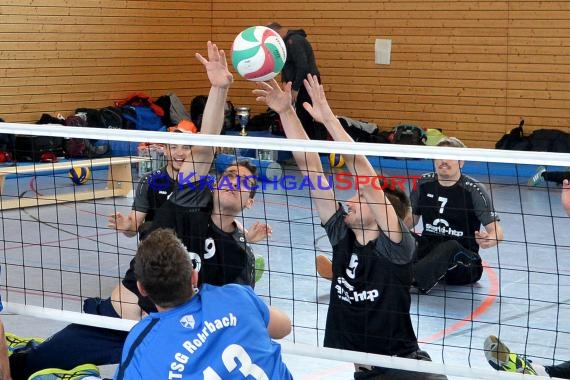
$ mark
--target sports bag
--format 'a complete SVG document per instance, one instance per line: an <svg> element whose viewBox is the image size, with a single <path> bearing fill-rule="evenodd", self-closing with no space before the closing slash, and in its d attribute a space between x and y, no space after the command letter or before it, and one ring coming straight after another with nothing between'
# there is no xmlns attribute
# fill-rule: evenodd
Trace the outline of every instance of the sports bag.
<svg viewBox="0 0 570 380"><path fill-rule="evenodd" d="M392 136L392 143L396 144L419 145L425 145L427 140L427 136L425 130L416 125L410 124L402 124L397 126L393 129Z"/></svg>
<svg viewBox="0 0 570 380"><path fill-rule="evenodd" d="M122 117L133 125L128 127L128 129L144 130L149 131L166 131L166 128L163 124L161 119L150 107L144 106L124 106L123 109Z"/></svg>

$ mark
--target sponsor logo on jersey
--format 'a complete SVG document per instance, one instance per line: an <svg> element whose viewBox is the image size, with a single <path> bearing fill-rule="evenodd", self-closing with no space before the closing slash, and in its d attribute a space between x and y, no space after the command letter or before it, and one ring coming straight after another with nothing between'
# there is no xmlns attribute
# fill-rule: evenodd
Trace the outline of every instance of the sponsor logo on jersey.
<svg viewBox="0 0 570 380"><path fill-rule="evenodd" d="M456 230L450 227L448 222L445 219L439 218L433 221L432 224L427 223L425 228L426 232L442 235L447 235L457 237L462 237L465 232Z"/></svg>

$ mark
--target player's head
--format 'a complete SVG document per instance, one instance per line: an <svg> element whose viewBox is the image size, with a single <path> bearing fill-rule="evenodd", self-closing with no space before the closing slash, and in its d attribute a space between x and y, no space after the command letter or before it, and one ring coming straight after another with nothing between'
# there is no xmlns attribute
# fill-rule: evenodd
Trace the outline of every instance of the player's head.
<svg viewBox="0 0 570 380"><path fill-rule="evenodd" d="M243 160L230 164L224 171L218 180L214 197L214 207L219 209L229 214L236 214L240 212L245 208L249 208L253 206L257 185L256 167L252 165L249 161Z"/></svg>
<svg viewBox="0 0 570 380"><path fill-rule="evenodd" d="M193 253L189 253L182 243L175 235L173 231L165 229L158 229L150 233L139 245L135 258L135 272L138 287L142 294L147 296L158 306L164 308L173 308L186 302L194 295L194 288L197 283L197 271L193 271Z"/></svg>
<svg viewBox="0 0 570 380"><path fill-rule="evenodd" d="M376 221L370 207L363 196L358 192L347 201L348 214L344 221L350 226L348 227L369 229L370 228L376 228ZM411 205L410 199L402 189L396 186L392 187L388 186L384 186L384 182L380 179L378 179L380 187L384 188L384 194L392 206L397 216L410 228L412 224Z"/></svg>
<svg viewBox="0 0 570 380"><path fill-rule="evenodd" d="M185 160L187 160L189 155L191 151L191 145L177 144L167 144L165 150L165 155L167 159L167 164L173 169L177 171L180 169ZM197 129L191 121L182 121L176 126L169 129L170 132L179 133L198 133Z"/></svg>
<svg viewBox="0 0 570 380"><path fill-rule="evenodd" d="M438 176L439 181L449 181L452 183L450 185L456 182L459 178L461 174L461 169L464 164L464 160L440 159L435 159L434 162L436 172ZM436 146L444 147L448 147L465 148L465 144L460 140L454 137L445 137L438 142Z"/></svg>
<svg viewBox="0 0 570 380"><path fill-rule="evenodd" d="M167 159L167 165L178 172L181 168L183 163L187 160L189 155L191 151L191 145L173 144L167 144L165 148L165 155Z"/></svg>
<svg viewBox="0 0 570 380"><path fill-rule="evenodd" d="M271 29L278 33L282 38L284 38L287 32L287 29L277 22L272 22L268 24L267 23L266 27Z"/></svg>

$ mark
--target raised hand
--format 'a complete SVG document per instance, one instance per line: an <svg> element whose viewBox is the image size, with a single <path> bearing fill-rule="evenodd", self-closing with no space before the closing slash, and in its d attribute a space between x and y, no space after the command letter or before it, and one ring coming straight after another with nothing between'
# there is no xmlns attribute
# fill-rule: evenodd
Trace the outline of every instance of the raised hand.
<svg viewBox="0 0 570 380"><path fill-rule="evenodd" d="M269 82L257 82L257 88L252 91L256 97L256 101L264 103L276 112L280 114L292 108L291 91L291 87L292 83L290 82L283 85L283 89L281 89L278 83L273 79Z"/></svg>
<svg viewBox="0 0 570 380"><path fill-rule="evenodd" d="M247 230L246 239L248 243L255 243L262 240L270 237L272 233L271 225L258 222L256 222Z"/></svg>
<svg viewBox="0 0 570 380"><path fill-rule="evenodd" d="M228 69L227 61L225 53L223 50L219 50L216 44L214 44L209 40L207 44L208 55L208 59L206 59L200 54L196 52L196 59L203 64L206 69L208 77L213 87L228 88L233 81L233 76Z"/></svg>
<svg viewBox="0 0 570 380"><path fill-rule="evenodd" d="M312 105L308 103L303 103L303 106L317 122L324 123L326 119L335 117L335 116L329 105L324 92L323 86L319 82L317 76L309 74L304 81L304 85L312 101Z"/></svg>

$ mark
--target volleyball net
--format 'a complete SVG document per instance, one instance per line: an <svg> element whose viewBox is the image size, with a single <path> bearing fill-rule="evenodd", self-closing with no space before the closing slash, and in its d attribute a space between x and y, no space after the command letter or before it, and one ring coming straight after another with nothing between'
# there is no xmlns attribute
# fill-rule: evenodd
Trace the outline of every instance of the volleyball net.
<svg viewBox="0 0 570 380"><path fill-rule="evenodd" d="M487 365L483 351L483 342L488 335L498 335L515 351L549 366L570 359L570 304L570 221L560 203L561 186L540 176L529 182L539 168L565 173L570 162L570 155L566 154L380 144L345 143L326 141L301 141L276 138L195 135L187 134L2 123L2 133L41 137L53 136L111 142L110 146L120 146L108 156L93 158L51 158L46 162L5 161L0 168L2 298L7 312L128 331L134 322L90 315L82 312L83 301L90 297L107 298L120 281L136 251L137 238L129 238L108 227L107 216L117 212L129 214L140 175L157 170L165 164L160 144L206 145L216 148L215 169L221 172L230 162L245 157L258 167L259 179L255 205L237 218L246 228L257 221L270 224L274 233L267 239L252 244L253 251L265 260L264 273L254 289L258 295L290 316L294 326L292 334L283 342L284 352L311 357L475 378L518 377L512 374L495 372ZM421 348L430 353L433 363L323 348L323 340L331 283L316 272L316 256L332 257L331 248L315 209L309 191L314 184L308 184L292 159L291 151L319 152L336 196L341 203L354 194L358 179L347 175L344 168L330 168L329 154L365 154L387 185L399 187L409 194L423 173L434 171L433 159L464 160L463 172L484 184L492 199L504 230L504 240L495 247L480 250L484 267L482 279L473 285L453 286L441 281L426 295L412 289L411 318Z"/></svg>

